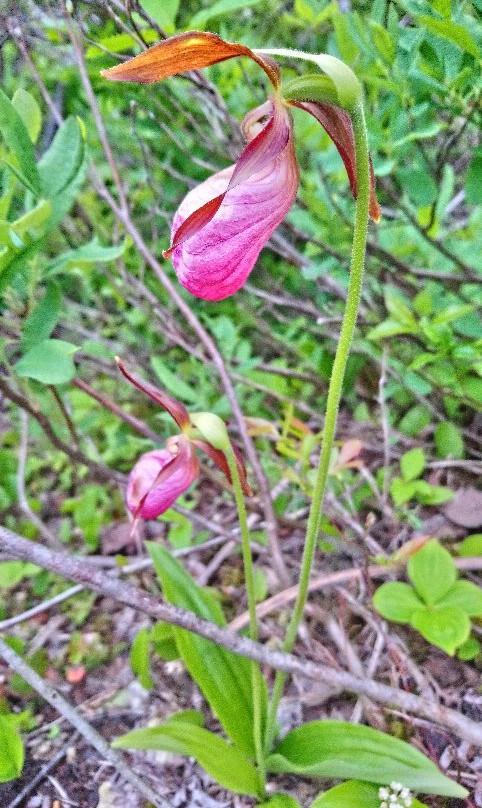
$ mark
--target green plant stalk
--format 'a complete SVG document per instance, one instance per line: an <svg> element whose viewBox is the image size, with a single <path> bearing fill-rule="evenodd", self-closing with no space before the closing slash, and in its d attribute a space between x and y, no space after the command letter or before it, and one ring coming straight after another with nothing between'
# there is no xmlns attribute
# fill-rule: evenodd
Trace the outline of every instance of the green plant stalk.
<svg viewBox="0 0 482 808"><path fill-rule="evenodd" d="M349 284L346 305L339 339L330 379L319 464L310 511L302 560L298 594L283 646L285 652L291 652L294 644L307 599L308 587L316 544L321 522L324 497L346 366L355 328L362 287L367 233L370 191L368 146L363 104L360 100L351 114L355 139L357 194ZM276 732L276 717L279 703L287 676L284 672L277 672L268 714L265 742L265 753L269 754Z"/></svg>
<svg viewBox="0 0 482 808"><path fill-rule="evenodd" d="M225 451L231 478L241 531L243 560L249 615L250 637L253 641L258 641L258 630L256 612L256 606L252 556L245 504L240 478L233 449L229 443L229 448ZM265 798L266 773L263 736L263 698L261 672L258 663L253 660L251 664L251 670L253 701L253 712L254 738L256 757L261 786L261 792L260 797Z"/></svg>

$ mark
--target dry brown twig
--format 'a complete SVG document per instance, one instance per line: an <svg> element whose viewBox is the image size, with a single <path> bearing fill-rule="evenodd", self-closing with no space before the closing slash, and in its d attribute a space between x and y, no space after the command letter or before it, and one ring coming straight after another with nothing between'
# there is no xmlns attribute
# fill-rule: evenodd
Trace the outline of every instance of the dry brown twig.
<svg viewBox="0 0 482 808"><path fill-rule="evenodd" d="M97 570L84 559L74 558L65 553L55 552L23 538L0 526L0 551L8 552L12 557L30 562L72 581L80 583L104 596L108 596L154 618L191 631L233 652L290 674L297 674L316 681L334 685L350 692L365 696L383 705L392 705L404 711L430 720L447 728L468 742L482 746L482 727L456 711L439 704L381 683L362 678L279 651L275 651L206 621L194 614L161 601L146 592Z"/></svg>

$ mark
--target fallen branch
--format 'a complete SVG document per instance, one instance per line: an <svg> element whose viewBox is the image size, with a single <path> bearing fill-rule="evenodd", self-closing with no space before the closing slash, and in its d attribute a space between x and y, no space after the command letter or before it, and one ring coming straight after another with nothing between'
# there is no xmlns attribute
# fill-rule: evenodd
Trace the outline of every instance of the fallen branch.
<svg viewBox="0 0 482 808"><path fill-rule="evenodd" d="M128 765L124 757L112 748L107 742L77 711L72 705L63 698L54 687L40 676L5 642L0 637L0 654L11 669L17 673L59 713L73 725L78 731L119 773L125 780L135 787L140 794L157 808L172 808L171 804L162 797L157 795Z"/></svg>
<svg viewBox="0 0 482 808"><path fill-rule="evenodd" d="M359 678L343 671L339 671L327 666L301 659L293 655L270 649L200 618L192 613L161 601L146 592L107 575L92 567L86 559L79 559L64 553L55 552L23 538L0 526L0 552L8 552L12 557L30 562L118 601L153 618L191 631L235 653L289 674L295 674L360 695L364 695L386 706L391 705L408 713L426 718L447 728L468 742L482 746L482 727L454 710L416 695L371 680Z"/></svg>

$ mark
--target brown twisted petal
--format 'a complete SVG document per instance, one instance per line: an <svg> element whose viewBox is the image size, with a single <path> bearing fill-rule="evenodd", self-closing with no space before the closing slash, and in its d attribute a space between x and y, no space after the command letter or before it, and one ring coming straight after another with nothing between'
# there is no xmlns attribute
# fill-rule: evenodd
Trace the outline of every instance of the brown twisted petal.
<svg viewBox="0 0 482 808"><path fill-rule="evenodd" d="M117 364L122 374L136 387L146 394L168 412L182 430L190 426L190 420L188 412L183 404L145 380L129 371L127 369L120 358L116 357Z"/></svg>
<svg viewBox="0 0 482 808"><path fill-rule="evenodd" d="M334 143L344 163L354 198L356 199L357 195L355 145L352 122L348 113L339 107L325 102L297 101L288 101L290 105L295 106L308 112L318 120ZM381 220L381 211L375 194L375 180L371 157L369 161L370 181L370 204L369 211L371 219L377 223Z"/></svg>
<svg viewBox="0 0 482 808"><path fill-rule="evenodd" d="M132 59L108 69L101 71L101 75L110 80L117 81L129 81L139 83L153 83L183 72L199 69L239 56L247 56L252 59L265 71L274 87L278 87L280 80L280 71L276 62L270 57L257 54L244 45L227 42L211 32L188 31L168 38L158 43Z"/></svg>
<svg viewBox="0 0 482 808"><path fill-rule="evenodd" d="M214 448L209 442L199 439L191 439L191 443L204 452L226 476L229 482L232 482L229 468L225 454L221 451ZM235 444L231 443L235 456L239 476L244 493L248 495L252 495L252 490L247 481L247 475L245 466L240 452L238 448Z"/></svg>

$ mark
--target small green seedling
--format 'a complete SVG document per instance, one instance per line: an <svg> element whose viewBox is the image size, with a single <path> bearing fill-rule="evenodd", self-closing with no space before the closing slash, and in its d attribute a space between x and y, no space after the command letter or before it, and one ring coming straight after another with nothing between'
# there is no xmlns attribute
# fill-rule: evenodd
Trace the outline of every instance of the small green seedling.
<svg viewBox="0 0 482 808"><path fill-rule="evenodd" d="M445 502L453 497L453 492L447 487L433 485L420 478L425 468L426 460L424 451L420 448L415 448L405 452L400 461L401 476L393 479L390 488L390 493L394 503L398 507L413 499L423 505L437 505Z"/></svg>
<svg viewBox="0 0 482 808"><path fill-rule="evenodd" d="M454 655L458 648L460 658L467 659L475 657L479 650L479 644L473 638L469 639L471 628L470 617L482 617L482 593L474 583L458 579L458 573L450 553L435 540L430 540L410 558L407 567L407 572L412 585L400 582L386 583L379 587L374 596L373 603L378 612L386 619L403 624L409 624L418 631L424 638L450 655Z"/></svg>

